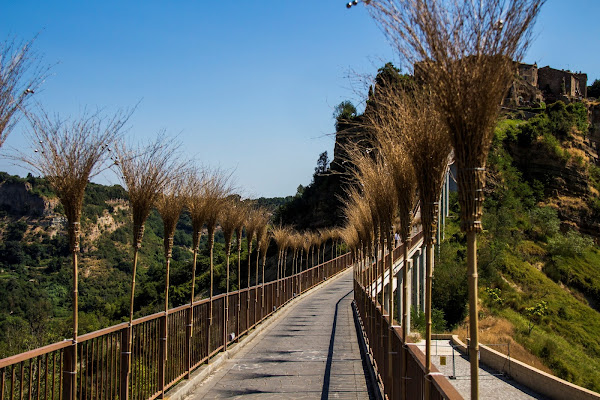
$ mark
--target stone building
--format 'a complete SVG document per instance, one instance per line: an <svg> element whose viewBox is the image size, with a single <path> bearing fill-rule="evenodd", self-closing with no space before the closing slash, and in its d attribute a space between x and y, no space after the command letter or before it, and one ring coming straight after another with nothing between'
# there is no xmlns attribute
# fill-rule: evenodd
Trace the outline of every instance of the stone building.
<svg viewBox="0 0 600 400"><path fill-rule="evenodd" d="M559 70L546 66L538 70L538 87L542 92L547 102L551 102L564 99L566 97L567 100L587 98L587 74L583 73L576 73L566 70Z"/></svg>
<svg viewBox="0 0 600 400"><path fill-rule="evenodd" d="M543 100L543 96L538 87L538 68L537 64L530 64L518 63L517 67L518 69L517 76L510 88L504 101L504 105L509 107L538 106Z"/></svg>
<svg viewBox="0 0 600 400"><path fill-rule="evenodd" d="M576 73L566 70L562 70L554 69L549 66L538 68L537 64L529 64L519 63L517 67L517 76L510 88L504 101L504 105L510 107L536 106L542 101L550 103L561 100L567 103L574 100L579 100L587 97L587 74L583 73Z"/></svg>

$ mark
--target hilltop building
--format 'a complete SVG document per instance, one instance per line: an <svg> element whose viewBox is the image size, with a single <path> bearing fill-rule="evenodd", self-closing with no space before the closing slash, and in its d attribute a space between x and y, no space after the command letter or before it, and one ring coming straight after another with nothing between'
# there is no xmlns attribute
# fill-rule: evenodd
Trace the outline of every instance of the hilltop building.
<svg viewBox="0 0 600 400"><path fill-rule="evenodd" d="M511 107L534 106L538 105L543 101L550 103L560 100L566 103L573 101L580 100L587 97L587 74L579 72L575 73L567 70L560 70L549 67L538 68L537 64L530 64L518 63L518 69L517 76L508 92L504 102L505 106Z"/></svg>

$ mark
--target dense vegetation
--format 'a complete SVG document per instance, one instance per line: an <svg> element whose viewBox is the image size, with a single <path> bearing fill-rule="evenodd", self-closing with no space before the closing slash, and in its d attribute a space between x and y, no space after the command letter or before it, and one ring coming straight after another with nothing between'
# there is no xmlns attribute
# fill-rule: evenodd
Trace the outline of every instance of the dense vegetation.
<svg viewBox="0 0 600 400"><path fill-rule="evenodd" d="M513 117L499 122L490 156L483 225L485 230L481 236L478 259L483 318L486 314L509 321L513 328L513 339L535 355L558 376L596 391L600 390L600 281L600 251L591 237L580 234L572 222L560 219L555 197L573 197L571 182L566 182L566 186L557 188L554 171L533 174L531 163L519 158L526 154L529 160L544 157L552 160L563 170L570 167L578 174L585 177L596 174L597 167L573 151L572 144L587 133L587 115L583 103L568 104L556 103L543 110L536 116L526 121ZM433 303L434 327L441 331L453 329L464 321L467 311L466 263L464 256L466 247L464 234L458 229L456 196L454 194L452 215L445 229L446 240L442 243L434 277ZM597 179L591 179L581 204L583 208L597 203ZM422 318L416 315L417 326Z"/></svg>
<svg viewBox="0 0 600 400"><path fill-rule="evenodd" d="M71 291L72 274L68 241L60 213L60 202L53 210L40 210L22 215L7 207L0 211L0 346L0 358L70 337L72 312ZM132 230L126 193L120 185L107 186L90 183L86 189L82 222L83 232L79 288L79 330L81 334L92 331L124 321L128 317L132 258ZM155 210L148 219L140 256L135 303L137 317L159 311L163 303L165 275L163 248L163 222ZM179 220L175 237L170 279L170 302L173 307L189 302L192 270L192 229L189 215L184 213ZM2 173L0 184L28 185L30 197L56 198L44 179L32 177L20 178ZM201 297L206 296L209 285L209 258L205 236L200 242L196 293ZM215 248L215 288L218 293L225 291L225 253L222 232L217 230ZM266 199L261 197L256 203L273 210L290 200L285 198ZM237 290L237 251L232 252L231 290ZM245 237L242 242L242 286L246 285L247 270L246 265L247 253ZM274 262L268 258L266 280L272 279L271 267Z"/></svg>
<svg viewBox="0 0 600 400"><path fill-rule="evenodd" d="M311 183L305 187L300 185L295 196L286 204L278 209L274 216L275 223L292 226L299 230L313 229L312 230L335 226L341 226L343 221L342 204L340 198L344 197L343 185L343 175L332 170L329 165L328 153L324 152L319 157Z"/></svg>

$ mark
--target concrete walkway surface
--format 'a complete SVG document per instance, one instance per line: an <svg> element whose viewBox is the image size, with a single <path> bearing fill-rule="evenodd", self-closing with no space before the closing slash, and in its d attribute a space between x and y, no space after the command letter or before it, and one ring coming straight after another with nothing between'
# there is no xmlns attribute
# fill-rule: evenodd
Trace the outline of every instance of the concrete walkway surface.
<svg viewBox="0 0 600 400"><path fill-rule="evenodd" d="M294 304L288 306L287 313L269 326L235 355L210 375L186 400L238 398L261 399L370 399L369 386L360 352L351 306L353 295L352 271L349 269L325 284L309 293Z"/></svg>
<svg viewBox="0 0 600 400"><path fill-rule="evenodd" d="M448 378L450 382L465 399L470 399L470 364L468 358L453 348L449 340L432 340L431 352L432 356L432 363ZM480 363L479 374L479 379L480 399L488 399L492 400L499 399L524 400L529 399L545 399L547 398L520 384L490 368ZM418 345L425 354L425 341L421 341ZM441 365L441 357L445 357L446 365Z"/></svg>

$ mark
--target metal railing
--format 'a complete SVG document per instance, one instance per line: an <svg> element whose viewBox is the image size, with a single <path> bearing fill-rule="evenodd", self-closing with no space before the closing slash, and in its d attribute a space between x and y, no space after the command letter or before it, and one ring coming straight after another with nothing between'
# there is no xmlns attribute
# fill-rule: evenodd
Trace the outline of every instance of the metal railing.
<svg viewBox="0 0 600 400"><path fill-rule="evenodd" d="M143 400L161 398L165 391L184 378L189 378L190 373L247 332L298 295L345 269L351 265L350 254L345 254L327 262L279 280L213 297L212 308L209 298L168 310L168 332L164 332L164 312L158 313L134 320L131 329L127 322L80 336L76 347L70 339L0 360L0 400L27 399L96 399L100 400L129 399ZM75 347L78 362L74 395L70 389L71 378L67 373L71 368ZM131 370L128 379L128 341L132 338ZM167 354L162 350L161 341L167 339Z"/></svg>
<svg viewBox="0 0 600 400"><path fill-rule="evenodd" d="M424 399L424 392L425 380L429 378L432 383L430 396L431 400L444 399L464 399L445 377L432 365L432 373L427 377L425 354L418 348L416 344L406 343L400 326L390 326L389 318L384 314L376 296L370 297L367 289L372 285L367 283L364 288L360 281L371 275L368 269L377 267L375 263L361 270L359 276L355 275L354 286L355 306L359 316L359 321L368 349L373 367L378 378L383 385L384 394L389 399L391 394L393 399L402 399L405 393L407 399ZM393 264L403 253L403 245L399 245L393 252ZM420 232L412 238L411 243L419 243ZM392 357L391 364L393 374L389 374L389 357ZM406 372L402 371L403 359L406 359ZM388 335L391 335L391 349L388 340Z"/></svg>

